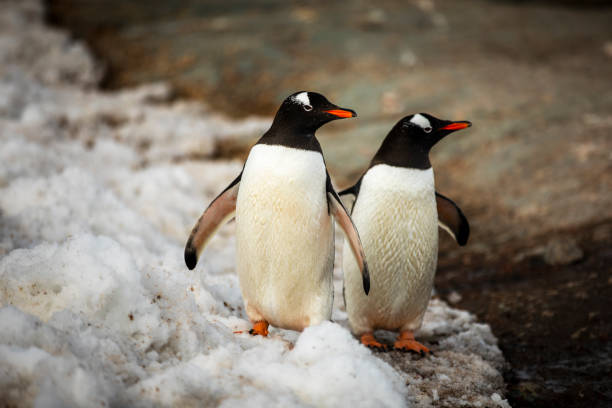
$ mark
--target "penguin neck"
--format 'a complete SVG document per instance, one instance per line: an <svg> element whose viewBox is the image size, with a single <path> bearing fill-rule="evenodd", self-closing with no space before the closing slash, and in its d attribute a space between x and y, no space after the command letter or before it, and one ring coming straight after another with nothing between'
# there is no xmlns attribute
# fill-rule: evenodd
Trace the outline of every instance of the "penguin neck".
<svg viewBox="0 0 612 408"><path fill-rule="evenodd" d="M257 144L279 145L292 148L314 151L322 153L321 147L315 135L316 128L314 129L302 129L292 124L277 122L276 118L271 127L259 140Z"/></svg>
<svg viewBox="0 0 612 408"><path fill-rule="evenodd" d="M386 138L370 163L370 168L378 164L387 164L392 166L408 168L423 169L428 169L432 167L429 159L429 154L430 148L419 143L412 142L408 139L399 135L391 135Z"/></svg>

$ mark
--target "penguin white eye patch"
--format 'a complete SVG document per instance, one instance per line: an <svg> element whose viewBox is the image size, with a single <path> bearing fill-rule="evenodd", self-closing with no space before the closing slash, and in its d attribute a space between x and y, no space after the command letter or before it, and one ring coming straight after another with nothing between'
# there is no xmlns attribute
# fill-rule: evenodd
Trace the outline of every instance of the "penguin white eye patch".
<svg viewBox="0 0 612 408"><path fill-rule="evenodd" d="M302 92L296 95L295 95L293 99L297 102L303 105L310 105L310 102L309 97L307 92Z"/></svg>
<svg viewBox="0 0 612 408"><path fill-rule="evenodd" d="M410 122L416 124L427 132L430 132L432 127L430 122L427 118L420 114L415 114L410 120ZM429 128L429 131L426 129Z"/></svg>

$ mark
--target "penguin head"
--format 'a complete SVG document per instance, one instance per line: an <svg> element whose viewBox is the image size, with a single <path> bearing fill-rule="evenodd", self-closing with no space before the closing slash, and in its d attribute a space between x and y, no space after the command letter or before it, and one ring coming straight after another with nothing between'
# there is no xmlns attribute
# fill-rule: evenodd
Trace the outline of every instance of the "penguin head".
<svg viewBox="0 0 612 408"><path fill-rule="evenodd" d="M454 121L442 120L426 113L420 113L411 115L405 117L399 121L392 131L400 133L404 137L409 139L410 144L421 146L428 151L439 141L451 133L471 126L471 122L467 121Z"/></svg>
<svg viewBox="0 0 612 408"><path fill-rule="evenodd" d="M329 102L325 96L315 92L301 91L288 96L283 102L278 110L273 122L273 126L291 129L292 130L312 134L320 127L326 123L338 119L349 118L357 116L354 110L339 107Z"/></svg>
<svg viewBox="0 0 612 408"><path fill-rule="evenodd" d="M442 120L424 112L404 117L392 128L372 160L370 167L380 163L396 166L411 168L426 169L430 168L429 153L432 147L443 138L454 131L470 127L471 123L467 121L452 121Z"/></svg>

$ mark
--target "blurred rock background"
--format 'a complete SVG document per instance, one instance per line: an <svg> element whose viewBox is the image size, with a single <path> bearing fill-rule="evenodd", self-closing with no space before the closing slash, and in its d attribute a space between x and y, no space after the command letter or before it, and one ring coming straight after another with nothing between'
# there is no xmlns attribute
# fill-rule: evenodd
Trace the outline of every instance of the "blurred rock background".
<svg viewBox="0 0 612 408"><path fill-rule="evenodd" d="M459 248L443 235L436 286L440 297L471 311L491 325L511 366L505 374L512 406L554 407L559 406L594 407L612 405L612 273L612 7L609 1L571 1L431 0L366 2L213 0L197 1L48 0L48 20L71 31L76 38L85 39L105 68L103 87L113 89L160 81L171 83L175 98L200 98L212 108L233 117L272 116L285 95L302 88L321 92L340 105L356 109L359 118L329 125L318 132L332 176L339 188L355 181L392 125L407 113L428 112L442 118L473 121L473 128L453 135L436 147L432 157L439 191L457 201L471 222L472 235L466 248ZM217 146L215 157L245 157L254 138L233 138Z"/></svg>

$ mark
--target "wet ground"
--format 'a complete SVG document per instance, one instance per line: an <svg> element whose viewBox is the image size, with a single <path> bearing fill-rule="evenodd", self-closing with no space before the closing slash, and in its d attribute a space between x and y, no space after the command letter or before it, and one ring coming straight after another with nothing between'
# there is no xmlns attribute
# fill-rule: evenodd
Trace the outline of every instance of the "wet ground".
<svg viewBox="0 0 612 408"><path fill-rule="evenodd" d="M612 221L575 230L559 231L557 236L572 237L565 239L583 250L583 257L567 265L549 265L545 260L545 253L529 255L522 259L522 254L529 253L545 239L535 238L498 249L499 260L492 262L468 258L459 263L446 259L441 261L436 283L441 296L455 301L457 306L473 311L483 320L490 324L499 341L505 356L512 366L505 374L509 392L508 399L515 406L543 407L568 406L608 406L612 400L612 352L610 299L612 295L612 277L610 273L612 262L612 250L611 241Z"/></svg>
<svg viewBox="0 0 612 408"><path fill-rule="evenodd" d="M440 296L472 311L491 325L511 366L506 374L511 404L518 407L601 407L612 405L612 309L612 60L612 9L603 2L439 1L432 0L367 2L301 2L290 4L276 0L259 2L235 1L120 1L50 0L49 21L66 26L78 37L86 39L108 70L103 85L114 88L161 80L172 82L178 97L197 97L229 115L273 114L279 102L290 92L304 88L321 91L336 103L358 110L359 119L327 125L319 134L333 178L340 187L356 179L387 131L404 114L425 111L444 118L472 120L474 128L456 133L436 147L432 157L439 191L458 202L470 220L473 232L467 247L459 249L444 236L436 285ZM218 147L217 156L243 156L252 140L237 140L230 145ZM571 7L587 2L591 7Z"/></svg>

